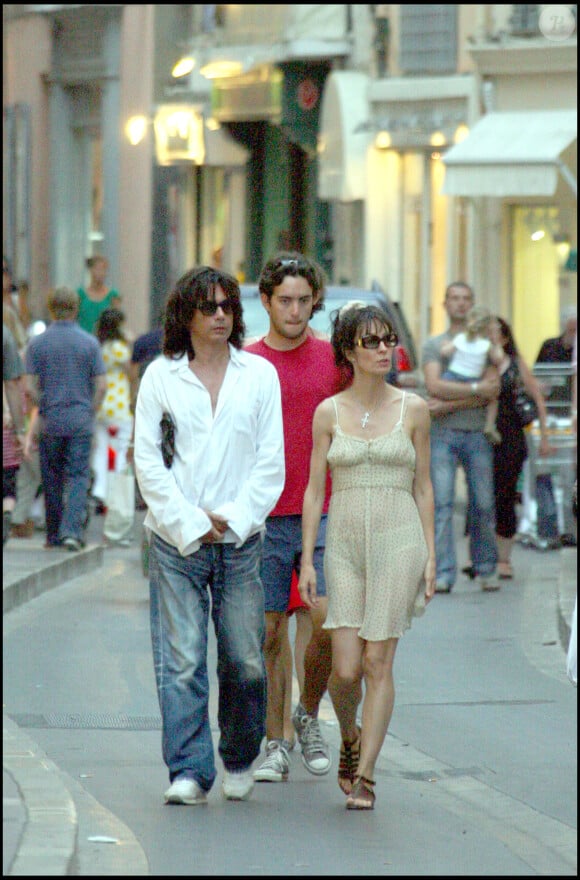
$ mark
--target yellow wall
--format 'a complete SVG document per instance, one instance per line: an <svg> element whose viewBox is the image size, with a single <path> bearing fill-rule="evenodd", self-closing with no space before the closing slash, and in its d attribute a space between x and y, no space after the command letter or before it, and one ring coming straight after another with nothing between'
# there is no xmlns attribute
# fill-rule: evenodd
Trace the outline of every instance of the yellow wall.
<svg viewBox="0 0 580 880"><path fill-rule="evenodd" d="M560 332L559 323L560 304L559 300L558 267L557 253L549 229L540 241L531 241L531 230L524 218L528 209L516 206L513 210L512 241L513 267L513 319L512 328L518 348L529 366L533 364L542 343L546 338L558 336Z"/></svg>
<svg viewBox="0 0 580 880"><path fill-rule="evenodd" d="M445 169L440 157L436 158L437 154L433 154L431 160L432 213L431 252L431 292L430 296L431 312L431 325L427 330L428 334L445 332L448 322L443 304L446 285L453 279L447 277L448 217L450 199L441 193Z"/></svg>

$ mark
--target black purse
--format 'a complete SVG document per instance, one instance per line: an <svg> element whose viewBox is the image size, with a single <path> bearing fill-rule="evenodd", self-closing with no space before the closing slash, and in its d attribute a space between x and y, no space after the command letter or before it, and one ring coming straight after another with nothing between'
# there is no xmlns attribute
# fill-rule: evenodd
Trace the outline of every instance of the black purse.
<svg viewBox="0 0 580 880"><path fill-rule="evenodd" d="M161 450L164 464L167 469L170 469L175 455L175 433L176 429L175 424L169 412L164 412L160 422L161 434Z"/></svg>
<svg viewBox="0 0 580 880"><path fill-rule="evenodd" d="M536 403L529 395L520 381L514 390L514 398L513 403L515 412L518 420L521 427L524 428L538 418L538 411Z"/></svg>

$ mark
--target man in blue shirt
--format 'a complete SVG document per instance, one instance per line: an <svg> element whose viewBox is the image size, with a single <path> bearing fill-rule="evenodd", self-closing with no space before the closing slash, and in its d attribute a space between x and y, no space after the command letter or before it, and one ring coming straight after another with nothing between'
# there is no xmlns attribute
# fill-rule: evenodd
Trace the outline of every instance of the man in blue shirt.
<svg viewBox="0 0 580 880"><path fill-rule="evenodd" d="M493 488L493 447L484 435L486 405L499 393L499 377L496 367L489 363L481 380L468 384L441 378L450 360L441 351L442 344L464 330L467 313L474 303L473 290L463 281L455 281L447 286L444 304L450 322L447 331L427 339L423 346L422 361L431 418L431 472L435 501L435 532L437 571L436 593L450 593L457 577L457 565L453 519L457 467L462 466L466 477L474 525L470 530L470 555L479 586L485 591L494 591L500 588L493 578L497 561L495 526L495 504Z"/></svg>
<svg viewBox="0 0 580 880"><path fill-rule="evenodd" d="M26 354L26 374L27 390L32 400L39 408L39 451L42 481L45 499L46 533L46 548L64 547L73 552L81 550L84 545L83 536L91 474L90 455L96 414L106 391L105 367L97 339L79 327L77 321L79 298L77 292L61 286L49 295L47 303L52 322L45 332L30 341Z"/></svg>

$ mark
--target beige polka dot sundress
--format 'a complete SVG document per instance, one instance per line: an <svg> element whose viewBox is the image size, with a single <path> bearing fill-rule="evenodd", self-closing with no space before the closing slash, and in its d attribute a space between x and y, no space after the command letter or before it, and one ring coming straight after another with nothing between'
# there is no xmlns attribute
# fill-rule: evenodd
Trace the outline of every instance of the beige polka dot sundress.
<svg viewBox="0 0 580 880"><path fill-rule="evenodd" d="M340 428L336 399L332 398L336 414L335 430L327 458L332 475L332 493L328 515L324 568L328 599L328 612L324 628L352 627L357 629L360 637L372 641L398 638L410 627L412 618L424 612L424 569L429 555L417 507L412 492L415 467L415 449L403 426L407 393L403 392L399 419L390 433L368 440L346 434Z"/></svg>

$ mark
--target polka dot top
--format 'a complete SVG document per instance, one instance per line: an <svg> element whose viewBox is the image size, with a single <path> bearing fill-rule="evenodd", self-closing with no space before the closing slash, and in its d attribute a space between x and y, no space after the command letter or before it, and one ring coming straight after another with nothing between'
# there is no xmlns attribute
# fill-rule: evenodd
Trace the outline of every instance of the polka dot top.
<svg viewBox="0 0 580 880"><path fill-rule="evenodd" d="M130 344L122 340L112 340L102 344L102 353L107 372L107 390L99 413L108 421L113 423L117 420L128 420L132 418L130 407L130 385L127 373L123 366L130 362L131 354Z"/></svg>

